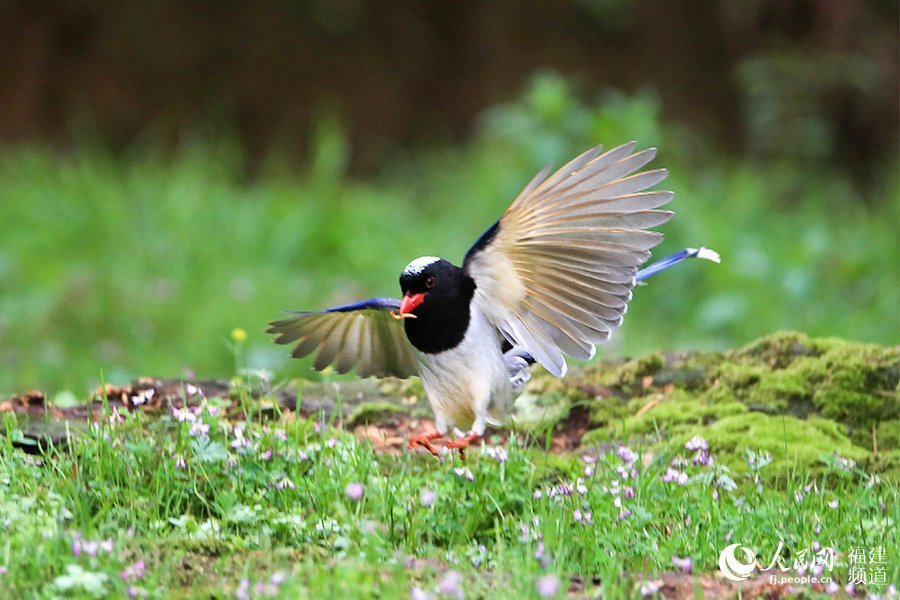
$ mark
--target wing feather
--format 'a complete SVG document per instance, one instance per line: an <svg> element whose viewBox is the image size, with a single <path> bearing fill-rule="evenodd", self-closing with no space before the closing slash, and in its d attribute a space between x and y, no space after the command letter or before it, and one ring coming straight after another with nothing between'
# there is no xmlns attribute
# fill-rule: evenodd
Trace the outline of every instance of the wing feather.
<svg viewBox="0 0 900 600"><path fill-rule="evenodd" d="M662 234L647 230L671 219L671 211L657 209L673 199L672 191L647 190L667 177L666 169L641 170L656 156L655 148L635 152L636 143L632 142L604 152L601 146L583 153L552 174L546 169L528 183L497 222L467 253L463 268L476 282L476 302L493 324L512 342L528 349L536 360L557 376L567 371L563 354L579 358L592 358L596 345L609 337L611 330L620 324L630 301L638 267L650 257L650 250L662 241Z"/></svg>
<svg viewBox="0 0 900 600"><path fill-rule="evenodd" d="M313 365L316 370L322 370L331 364L339 374L355 369L360 376L385 376L408 377L417 373L416 361L401 322L391 318L390 311L399 309L399 301L378 298L357 303L317 312L298 313L294 317L270 323L268 332L276 335L275 342L281 344L296 343L291 355L299 358L315 353Z"/></svg>

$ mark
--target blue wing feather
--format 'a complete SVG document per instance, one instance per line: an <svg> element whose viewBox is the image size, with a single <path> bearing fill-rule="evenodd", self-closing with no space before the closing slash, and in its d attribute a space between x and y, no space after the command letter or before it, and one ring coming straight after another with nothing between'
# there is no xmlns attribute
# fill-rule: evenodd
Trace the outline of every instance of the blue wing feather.
<svg viewBox="0 0 900 600"><path fill-rule="evenodd" d="M329 308L323 311L327 313L338 312L349 312L359 310L372 309L376 309L388 311L395 310L399 310L401 302L399 300L391 298L374 298L345 305Z"/></svg>

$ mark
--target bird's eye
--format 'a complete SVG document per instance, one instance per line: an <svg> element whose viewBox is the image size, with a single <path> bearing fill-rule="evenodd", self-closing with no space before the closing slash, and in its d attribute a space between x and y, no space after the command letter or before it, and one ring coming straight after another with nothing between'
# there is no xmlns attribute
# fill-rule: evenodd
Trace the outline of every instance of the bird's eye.
<svg viewBox="0 0 900 600"><path fill-rule="evenodd" d="M436 281L434 276L429 276L426 280L426 287L430 289L434 287Z"/></svg>

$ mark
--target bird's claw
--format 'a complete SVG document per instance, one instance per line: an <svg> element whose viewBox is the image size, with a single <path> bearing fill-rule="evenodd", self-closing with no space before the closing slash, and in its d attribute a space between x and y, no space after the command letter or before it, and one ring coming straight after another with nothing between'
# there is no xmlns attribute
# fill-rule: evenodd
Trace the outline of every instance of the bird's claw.
<svg viewBox="0 0 900 600"><path fill-rule="evenodd" d="M470 444L473 441L480 438L481 436L475 433L473 433L455 440L450 440L445 443L445 447L459 450L461 460L465 460L465 450Z"/></svg>
<svg viewBox="0 0 900 600"><path fill-rule="evenodd" d="M415 435L410 437L407 444L407 449L414 450L419 447L424 448L434 456L440 458L440 454L431 443L432 441L441 437L441 434L437 432Z"/></svg>

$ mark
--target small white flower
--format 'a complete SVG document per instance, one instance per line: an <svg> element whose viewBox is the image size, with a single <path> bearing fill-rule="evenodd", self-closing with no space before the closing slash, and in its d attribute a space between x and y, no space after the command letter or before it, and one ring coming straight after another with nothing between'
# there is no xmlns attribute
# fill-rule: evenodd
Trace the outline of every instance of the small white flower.
<svg viewBox="0 0 900 600"><path fill-rule="evenodd" d="M454 468L454 473L458 476L462 478L468 479L470 481L474 481L475 479L474 475L468 467L463 468L462 467L458 468Z"/></svg>

